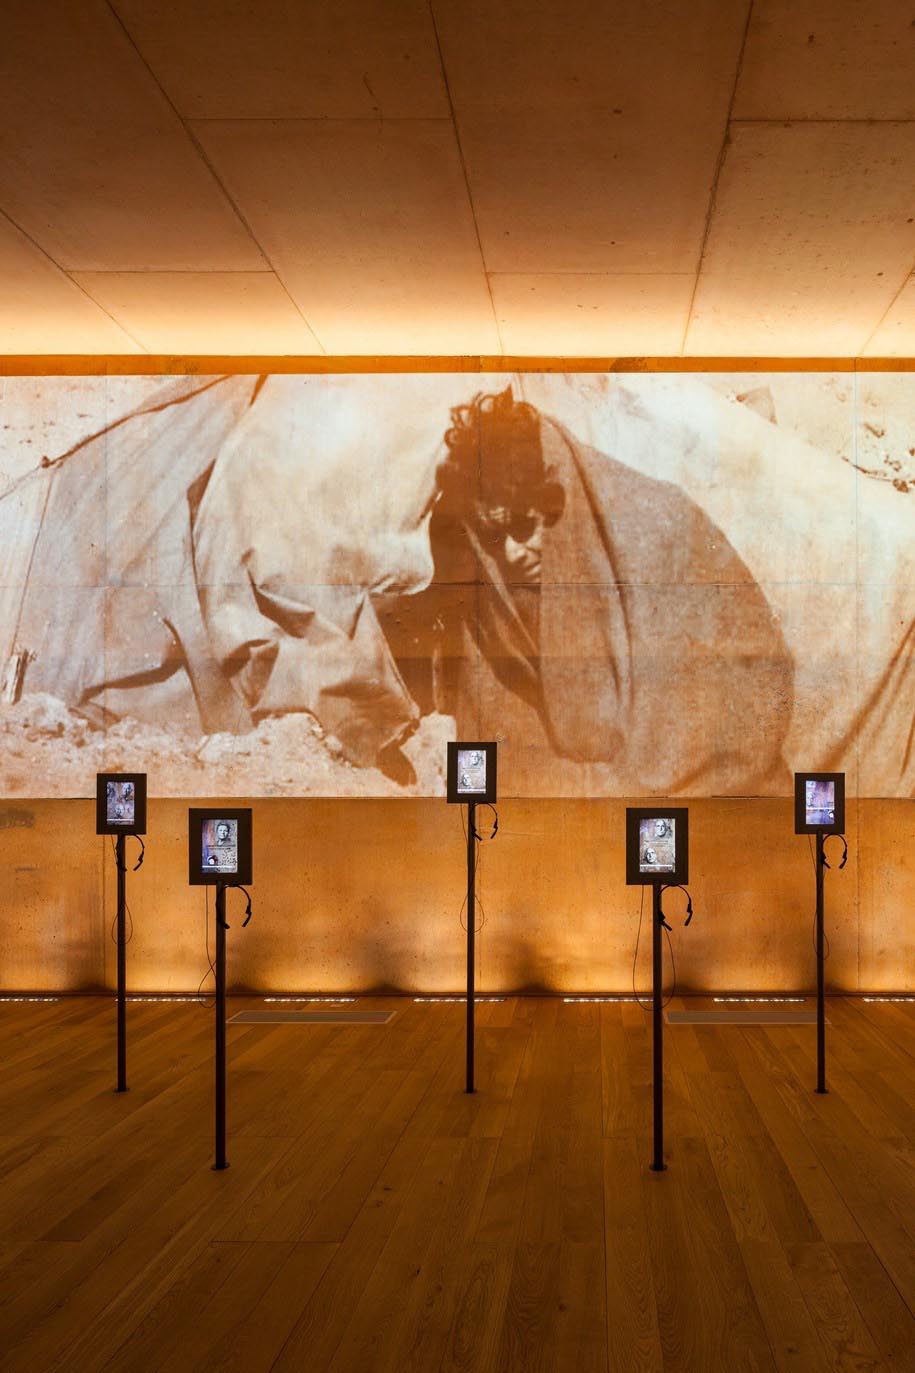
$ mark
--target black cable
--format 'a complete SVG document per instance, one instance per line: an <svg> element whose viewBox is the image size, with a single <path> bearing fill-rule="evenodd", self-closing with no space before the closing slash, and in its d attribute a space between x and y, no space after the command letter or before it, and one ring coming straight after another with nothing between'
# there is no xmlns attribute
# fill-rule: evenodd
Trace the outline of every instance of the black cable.
<svg viewBox="0 0 915 1373"><path fill-rule="evenodd" d="M653 1011L653 1001L646 1003L642 1001L636 988L636 970L643 916L645 884L640 886L640 899L638 931L632 969L632 990L635 1001L644 1011ZM659 910L660 921L666 937L672 968L672 987L666 999L662 997L661 1010L666 1009L677 994L677 976L674 952L669 930L663 910ZM686 892L689 903L689 913L686 924L692 917L692 902L686 887L677 884L668 889L678 889Z"/></svg>
<svg viewBox="0 0 915 1373"><path fill-rule="evenodd" d="M200 1005L206 1008L215 1006L215 992L210 1000L202 990L204 983L211 974L215 977L215 969L209 946L209 888L208 884L205 888L205 949L208 965L208 969L203 975L199 982L196 997Z"/></svg>
<svg viewBox="0 0 915 1373"><path fill-rule="evenodd" d="M128 931L125 935L125 946L131 942L134 934L134 924L132 914L125 896L125 911L128 918ZM110 932L111 941L117 946L117 912L115 912ZM112 849L114 855L116 868L118 866L117 857L117 848L115 836L110 836Z"/></svg>
<svg viewBox="0 0 915 1373"><path fill-rule="evenodd" d="M817 866L812 843L812 836L808 833L808 848L810 855L815 877L817 877ZM828 960L830 956L831 948L829 937L824 924L824 962ZM816 911L814 911L812 922L812 943L815 954L818 954L816 935Z"/></svg>
<svg viewBox="0 0 915 1373"><path fill-rule="evenodd" d="M474 828L473 835L475 850L475 860L474 867L475 875L474 892L475 904L479 907L482 918L474 927L474 933L479 933L485 924L486 920L485 910L480 893L482 874L482 844L493 839L498 828L498 817L494 807L490 806L496 817L492 834L485 840ZM467 926L463 916L467 905L467 895L465 894L459 912L459 923L462 929L467 933ZM465 847L468 840L468 831L463 804L459 808L463 835L465 842Z"/></svg>
<svg viewBox="0 0 915 1373"><path fill-rule="evenodd" d="M665 926L665 931L672 967L673 982L672 989L669 996L666 1001L662 1003L662 1009L668 1005L675 998L677 990L677 976L674 952L669 930Z"/></svg>
<svg viewBox="0 0 915 1373"><path fill-rule="evenodd" d="M648 1010L652 1009L651 1005L645 1005L641 1000L636 988L636 970L643 917L644 897L645 887L644 884L640 886L640 894L639 917L636 943L633 961L632 972L632 987L633 995L638 1005L644 1010Z"/></svg>

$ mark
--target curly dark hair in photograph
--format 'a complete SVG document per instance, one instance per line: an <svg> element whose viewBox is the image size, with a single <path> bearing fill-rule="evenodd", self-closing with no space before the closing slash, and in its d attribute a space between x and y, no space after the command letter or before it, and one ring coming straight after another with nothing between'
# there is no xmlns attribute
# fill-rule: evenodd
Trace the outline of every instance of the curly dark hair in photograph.
<svg viewBox="0 0 915 1373"><path fill-rule="evenodd" d="M552 469L544 462L541 439L541 416L534 406L514 399L510 385L498 393L477 393L469 403L451 409L451 424L445 435L447 453L436 473L443 512L469 514L476 506L484 509L502 507L512 510L538 509L551 521L557 519L564 505L564 492Z"/></svg>

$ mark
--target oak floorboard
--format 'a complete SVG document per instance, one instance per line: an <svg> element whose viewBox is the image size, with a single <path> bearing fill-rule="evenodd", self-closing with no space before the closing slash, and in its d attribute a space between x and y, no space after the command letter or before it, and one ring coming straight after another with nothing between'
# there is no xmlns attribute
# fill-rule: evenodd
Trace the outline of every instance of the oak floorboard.
<svg viewBox="0 0 915 1373"><path fill-rule="evenodd" d="M829 998L830 1094L814 1094L815 1037L807 1026L665 1026L665 1173L650 1172L652 1113L651 1016L634 1003L564 1003L557 997L515 997L478 1007L477 1092L464 1093L464 1007L378 996L360 1003L396 1012L386 1026L239 1023L228 1029L228 1173L213 1173L213 1006L132 1003L128 1011L129 1094L114 1094L114 1006L111 997L0 1006L0 1364L1 1373L200 1373L438 1373L909 1373L915 1362L915 1007Z"/></svg>

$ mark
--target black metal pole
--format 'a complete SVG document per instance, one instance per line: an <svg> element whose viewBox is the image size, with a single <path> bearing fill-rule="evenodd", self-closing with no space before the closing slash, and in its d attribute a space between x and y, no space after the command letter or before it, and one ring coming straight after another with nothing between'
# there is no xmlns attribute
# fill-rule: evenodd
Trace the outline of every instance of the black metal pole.
<svg viewBox="0 0 915 1373"><path fill-rule="evenodd" d="M214 1170L225 1170L229 1165L226 1156L226 916L226 885L221 882L216 885L216 947L215 970L216 999L215 1106L215 1155Z"/></svg>
<svg viewBox="0 0 915 1373"><path fill-rule="evenodd" d="M653 886L652 937L653 1050L653 1160L650 1166L652 1171L665 1171L663 1140L663 1027L662 1004L662 910L661 903L662 883L656 882Z"/></svg>
<svg viewBox="0 0 915 1373"><path fill-rule="evenodd" d="M824 937L824 835L818 831L816 838L816 948L817 970L817 1080L816 1093L826 1094L825 1044Z"/></svg>
<svg viewBox="0 0 915 1373"><path fill-rule="evenodd" d="M127 1092L126 1037L126 835L120 834L116 836L117 902L117 1093Z"/></svg>
<svg viewBox="0 0 915 1373"><path fill-rule="evenodd" d="M467 991L466 1014L466 1093L474 1093L474 1038L475 948L475 875L476 853L475 845L476 803L471 801L468 806L467 857L467 896L466 909L467 931Z"/></svg>

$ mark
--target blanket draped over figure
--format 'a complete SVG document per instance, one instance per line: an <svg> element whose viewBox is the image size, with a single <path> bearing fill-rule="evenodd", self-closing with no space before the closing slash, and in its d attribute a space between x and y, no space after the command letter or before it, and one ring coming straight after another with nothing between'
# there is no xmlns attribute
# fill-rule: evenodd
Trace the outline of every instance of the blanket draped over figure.
<svg viewBox="0 0 915 1373"><path fill-rule="evenodd" d="M414 728L418 711L406 693L374 614L366 585L298 586L295 568L277 557L293 540L277 540L277 532L295 522L295 494L272 491L273 505L263 504L263 489L251 484L249 454L235 442L258 399L262 378L236 377L213 381L169 383L147 404L33 475L47 486L14 638L28 652L24 689L54 695L98 723L124 716L194 733L242 732L265 715L308 710L338 739L353 762L369 764ZM279 476L288 485L294 473L287 468Z"/></svg>
<svg viewBox="0 0 915 1373"><path fill-rule="evenodd" d="M456 718L458 737L502 740L502 788L524 794L771 793L788 789L782 748L792 711L792 662L767 599L722 533L678 487L642 475L577 441L554 420L541 419L543 461L565 492L563 514L544 532L539 586L511 583L483 546L471 521L433 511L430 532L436 573L428 590L397 609L403 670L417 678L418 647L434 625L431 706Z"/></svg>

